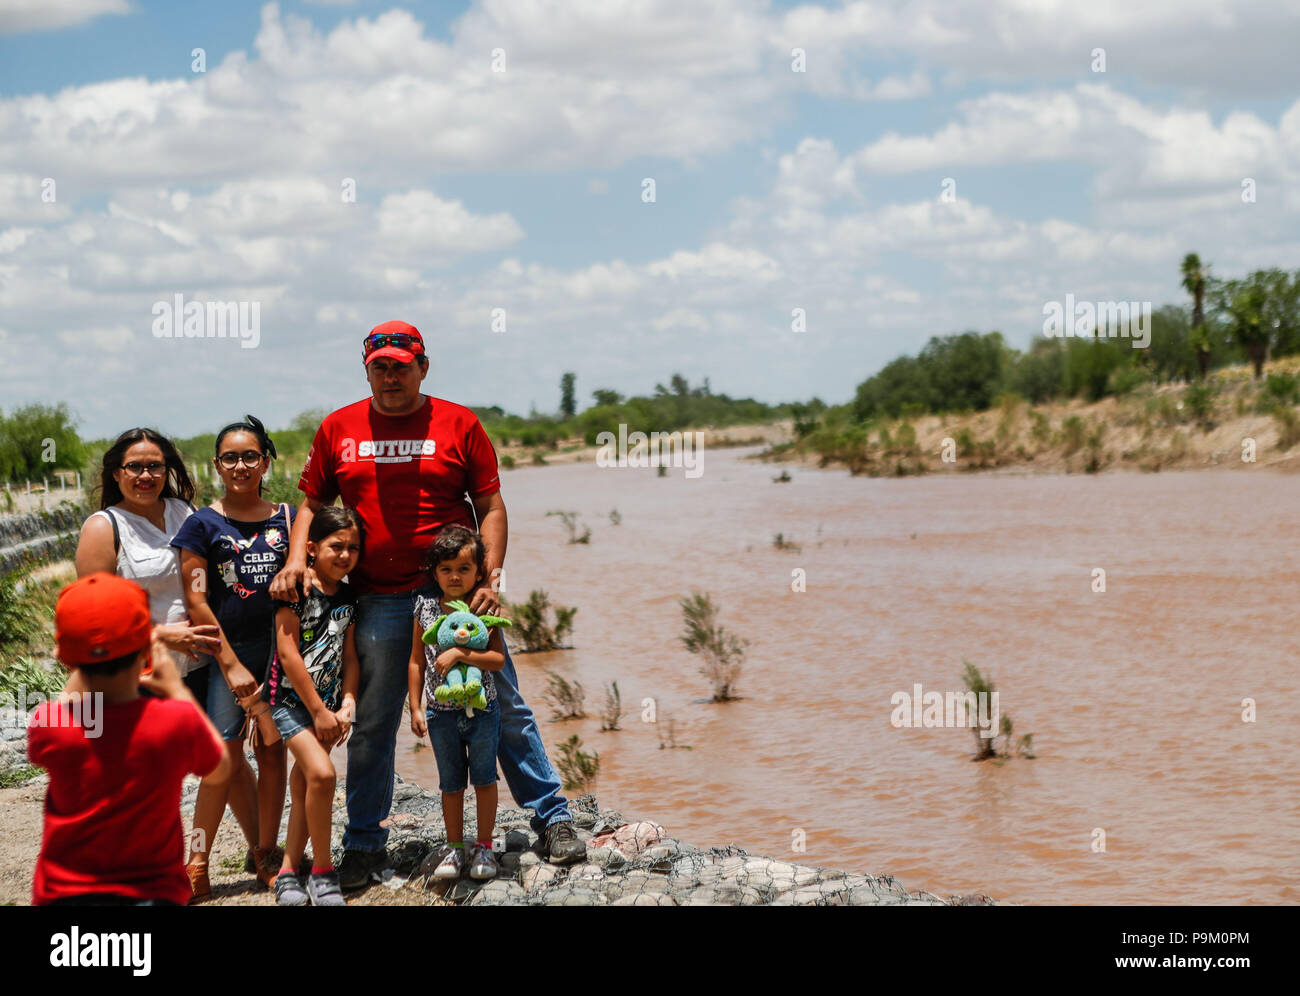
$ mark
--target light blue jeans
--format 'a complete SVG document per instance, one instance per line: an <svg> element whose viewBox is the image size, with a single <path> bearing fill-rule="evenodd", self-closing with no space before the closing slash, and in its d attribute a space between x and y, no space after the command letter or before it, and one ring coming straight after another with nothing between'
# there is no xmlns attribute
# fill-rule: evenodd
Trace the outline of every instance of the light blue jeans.
<svg viewBox="0 0 1300 996"><path fill-rule="evenodd" d="M412 592L359 595L354 638L360 665L357 718L348 747L346 794L348 824L343 837L344 849L375 852L385 849L389 831L378 824L390 815L393 797L396 739L408 693L408 667L412 646L415 596L437 597L437 587L429 586ZM566 799L560 794L562 785L549 761L533 713L520 694L514 665L507 649L504 668L494 673L500 716L499 764L511 793L519 807L533 809L532 828L538 834L550 824L571 819Z"/></svg>

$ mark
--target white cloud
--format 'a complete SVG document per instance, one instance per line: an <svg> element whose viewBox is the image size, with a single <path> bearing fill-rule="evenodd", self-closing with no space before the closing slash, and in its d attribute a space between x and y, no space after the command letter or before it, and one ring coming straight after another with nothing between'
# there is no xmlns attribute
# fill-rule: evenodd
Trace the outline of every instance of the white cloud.
<svg viewBox="0 0 1300 996"><path fill-rule="evenodd" d="M867 172L884 174L969 167L1022 165L1027 163L1084 162L1097 168L1096 191L1104 199L1154 195L1205 194L1215 190L1237 196L1242 179L1300 181L1300 159L1291 153L1300 147L1300 101L1293 105L1274 126L1247 112L1231 112L1217 126L1207 111L1177 107L1161 110L1103 84L1080 84L1068 91L1038 91L1020 94L993 93L958 104L958 119L929 134L904 135L891 131L863 148L852 158L855 166Z"/></svg>
<svg viewBox="0 0 1300 996"><path fill-rule="evenodd" d="M396 255L425 251L450 255L504 248L522 239L524 234L517 222L507 213L479 216L472 215L460 201L444 201L430 192L417 190L402 194L392 194L383 198L378 215L380 246Z"/></svg>
<svg viewBox="0 0 1300 996"><path fill-rule="evenodd" d="M134 9L129 0L6 0L0 7L0 36L33 31L50 30L75 26L105 15L119 15L131 13Z"/></svg>
<svg viewBox="0 0 1300 996"><path fill-rule="evenodd" d="M57 184L53 186L54 201L46 200L42 198L46 179L32 174L0 173L0 224L35 223L46 223L64 220L69 216L70 210L66 202L57 200Z"/></svg>

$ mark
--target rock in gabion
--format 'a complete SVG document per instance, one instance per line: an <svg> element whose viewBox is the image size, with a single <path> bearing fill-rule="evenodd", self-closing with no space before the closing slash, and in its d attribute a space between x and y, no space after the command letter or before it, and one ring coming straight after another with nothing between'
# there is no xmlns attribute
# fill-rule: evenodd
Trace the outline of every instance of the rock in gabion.
<svg viewBox="0 0 1300 996"><path fill-rule="evenodd" d="M661 906L714 905L995 905L983 894L943 899L928 893L909 892L887 875L876 876L803 865L750 854L734 846L703 848L672 838L660 823L624 819L617 811L600 809L593 795L570 801L576 834L588 844L587 861L566 868L553 865L538 853L536 838L530 831L530 812L501 805L494 830L499 870L497 878L482 883L463 878L451 884L430 877L446 847L440 795L399 779L395 787L388 848L392 870L389 887L411 905L470 905ZM340 858L341 834L346 823L345 794L340 777L333 821L336 861ZM475 840L475 807L472 787L465 798L465 840ZM189 779L185 788L183 807L187 824L192 815L197 779Z"/></svg>

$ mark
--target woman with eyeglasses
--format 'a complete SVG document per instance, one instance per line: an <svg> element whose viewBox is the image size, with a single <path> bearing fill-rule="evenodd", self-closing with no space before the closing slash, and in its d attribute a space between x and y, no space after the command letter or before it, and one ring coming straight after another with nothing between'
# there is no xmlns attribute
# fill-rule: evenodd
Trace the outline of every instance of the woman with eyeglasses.
<svg viewBox="0 0 1300 996"><path fill-rule="evenodd" d="M190 687L225 741L232 773L227 785L202 783L196 801L188 867L195 901L211 894L207 858L228 801L250 847L244 866L265 889L273 884L284 854L276 845L284 804L287 768L286 749L259 694L274 647L274 610L269 585L286 561L294 512L286 505L274 505L261 497L263 479L277 453L261 421L250 415L226 426L216 436L213 463L224 485L222 496L187 518L171 542L179 554L187 608L194 621L218 626L222 640L210 666L196 673ZM245 757L243 737L250 724L258 772L255 776ZM255 711L260 708L267 722L259 726Z"/></svg>
<svg viewBox="0 0 1300 996"><path fill-rule="evenodd" d="M78 578L101 570L136 581L148 594L155 636L171 650L183 675L199 666L199 654L216 651L220 642L216 625L191 625L183 598L179 561L171 540L194 509L191 503L195 490L179 453L169 439L148 428L136 428L123 432L103 456L100 487L100 508L83 523L75 556Z"/></svg>

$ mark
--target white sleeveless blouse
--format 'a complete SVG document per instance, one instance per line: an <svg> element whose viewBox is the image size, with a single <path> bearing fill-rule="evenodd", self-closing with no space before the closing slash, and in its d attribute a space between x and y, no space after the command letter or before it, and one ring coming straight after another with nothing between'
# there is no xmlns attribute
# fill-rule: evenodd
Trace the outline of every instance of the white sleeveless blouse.
<svg viewBox="0 0 1300 996"><path fill-rule="evenodd" d="M181 525L192 513L187 503L175 498L164 498L164 530L160 530L146 518L116 506L92 514L117 520L120 543L117 561L117 574L138 583L148 594L152 622L156 625L186 621L189 616L184 602L178 551L170 545ZM199 666L199 660L175 651L171 651L181 673L185 674Z"/></svg>

